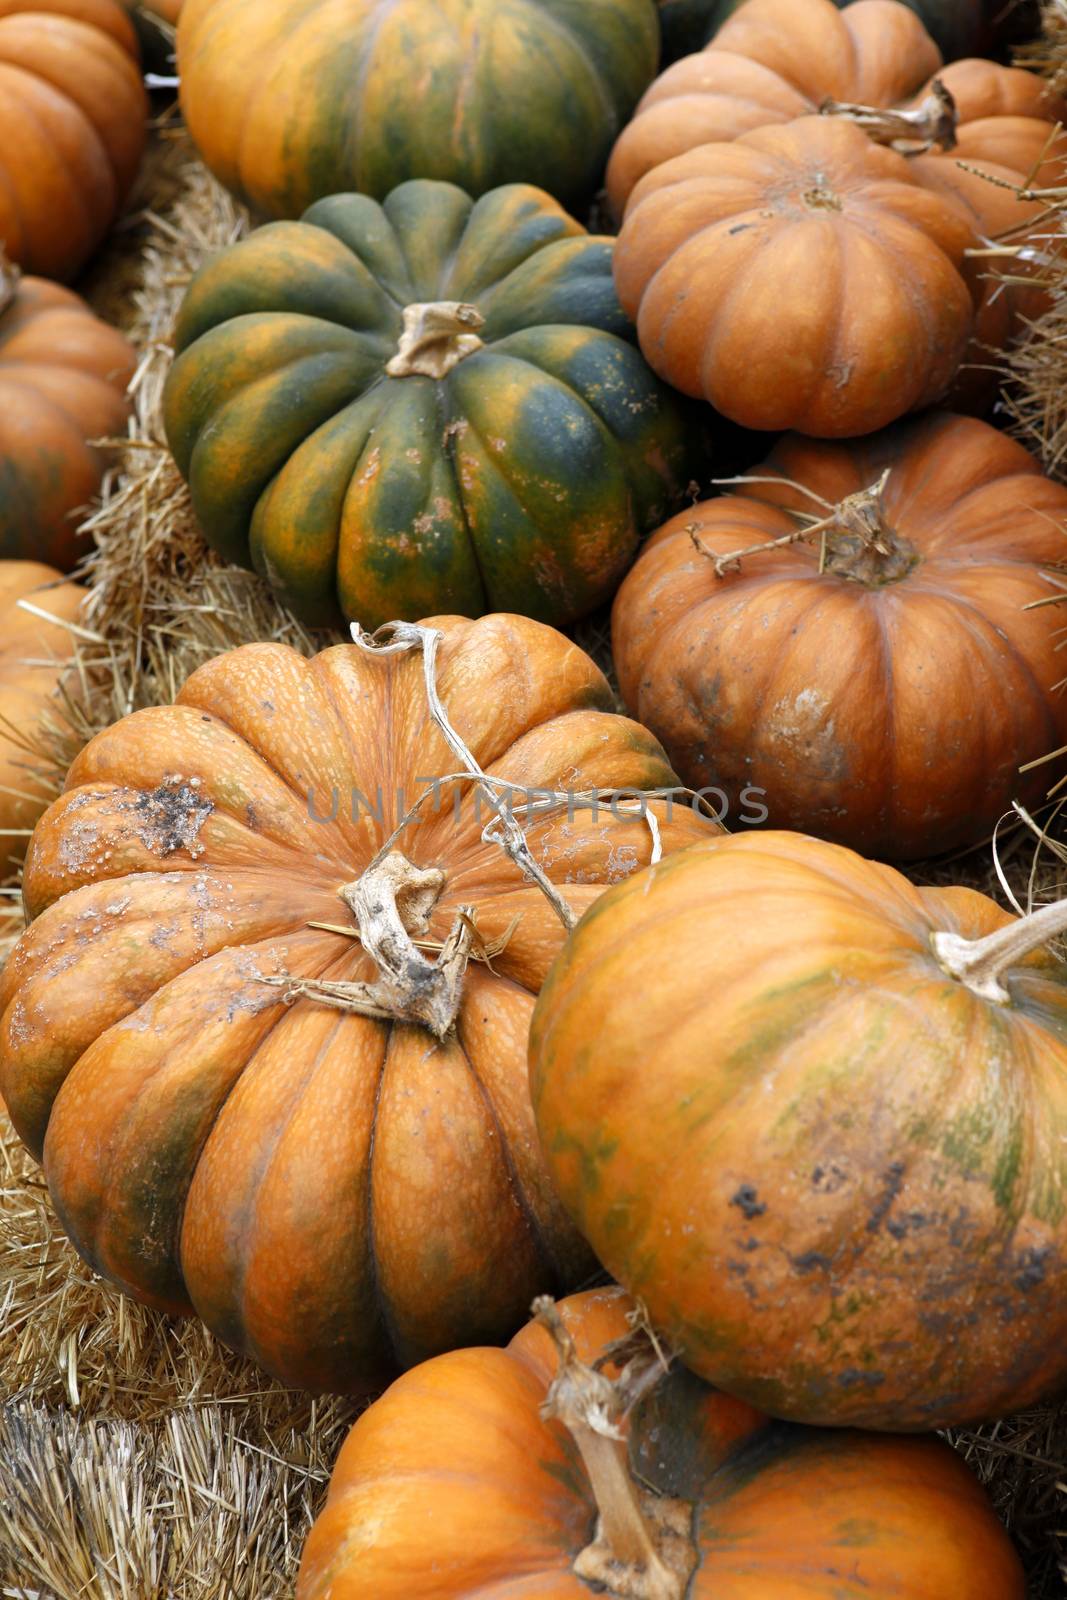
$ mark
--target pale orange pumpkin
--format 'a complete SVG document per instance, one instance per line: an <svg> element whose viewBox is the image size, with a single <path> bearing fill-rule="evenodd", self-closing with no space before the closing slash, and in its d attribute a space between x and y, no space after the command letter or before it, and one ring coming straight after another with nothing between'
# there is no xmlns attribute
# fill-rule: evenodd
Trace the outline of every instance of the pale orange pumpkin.
<svg viewBox="0 0 1067 1600"><path fill-rule="evenodd" d="M191 676L173 705L134 713L94 739L72 764L65 792L40 821L29 849L23 889L31 924L5 967L0 994L0 1088L20 1135L40 1155L60 1220L95 1268L153 1306L200 1315L221 1338L293 1383L315 1389L368 1390L399 1366L467 1340L509 1337L536 1291L582 1281L594 1265L546 1182L526 1087L526 1038L536 991L566 932L557 907L483 831L493 813L476 785L447 779L470 768L432 722L419 650L369 655L353 643L305 659L281 645L260 643L217 657ZM676 782L655 739L613 711L610 686L587 655L549 627L515 616L480 619L438 618L437 693L459 734L492 779L519 786L510 804L524 815L525 789L575 791L574 803L528 822L531 858L571 918L653 854L652 833L631 802L590 812L576 794L604 788L642 791ZM708 832L689 810L654 803L668 852Z"/></svg>
<svg viewBox="0 0 1067 1600"><path fill-rule="evenodd" d="M1017 1556L980 1487L960 1457L938 1440L809 1429L777 1423L676 1368L665 1375L658 1356L630 1328L633 1305L618 1289L602 1289L544 1307L507 1347L456 1350L408 1372L356 1421L334 1469L327 1503L306 1542L296 1600L588 1600L592 1593L637 1600L890 1600L1023 1600L1024 1582Z"/></svg>

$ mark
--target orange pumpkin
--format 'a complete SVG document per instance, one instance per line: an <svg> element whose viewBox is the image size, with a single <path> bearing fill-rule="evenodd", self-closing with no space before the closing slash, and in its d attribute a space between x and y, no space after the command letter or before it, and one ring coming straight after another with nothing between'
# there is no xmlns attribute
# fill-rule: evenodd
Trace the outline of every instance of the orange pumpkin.
<svg viewBox="0 0 1067 1600"><path fill-rule="evenodd" d="M1055 122L1067 108L1048 82L1035 75L982 60L961 60L943 68L940 53L915 13L897 0L855 0L839 11L831 0L748 0L722 26L706 49L675 64L654 81L613 149L607 176L609 199L620 217L638 181L656 166L704 143L731 140L758 127L782 123L818 112L828 99L843 113L854 107L913 110L929 98L932 78L938 78L951 93L959 126L990 118L1023 117Z"/></svg>
<svg viewBox="0 0 1067 1600"><path fill-rule="evenodd" d="M38 558L65 571L72 569L84 547L77 537L75 513L95 495L104 469L104 456L90 441L123 433L128 409L125 390L137 361L132 347L119 332L98 320L74 293L41 279L20 278L0 254L0 558Z"/></svg>
<svg viewBox="0 0 1067 1600"><path fill-rule="evenodd" d="M308 1537L297 1587L297 1600L587 1600L591 1592L651 1600L840 1600L852 1594L899 1600L1023 1600L1024 1582L1018 1559L979 1485L961 1459L937 1440L806 1429L774 1422L678 1369L663 1376L654 1356L636 1355L627 1316L633 1305L615 1288L580 1294L561 1303L546 1331L546 1309L504 1349L467 1349L440 1356L400 1378L355 1424L338 1459L325 1508Z"/></svg>
<svg viewBox="0 0 1067 1600"><path fill-rule="evenodd" d="M867 433L943 396L960 366L973 326L972 297L963 275L964 251L977 240L959 207L922 187L905 157L871 142L858 128L834 119L807 116L785 125L762 127L729 143L705 144L653 169L635 190L614 254L615 281L622 307L636 323L642 353L658 375L687 395L706 398L722 414L746 427L836 437Z"/></svg>
<svg viewBox="0 0 1067 1600"><path fill-rule="evenodd" d="M1044 570L1063 559L1067 489L1047 479L1023 447L982 422L941 413L849 446L786 438L741 491L694 507L653 536L616 598L613 615L613 651L625 704L661 739L676 769L692 787L718 786L733 802L746 784L763 790L771 825L814 832L888 859L910 859L976 843L990 832L1014 798L1037 804L1050 781L1043 767L1022 775L1019 768L1067 742L1067 698L1056 688L1064 674L1055 610L1024 608L1058 592ZM743 556L720 575L717 560L773 540L779 546ZM807 524L830 517L808 540L790 543Z"/></svg>
<svg viewBox="0 0 1067 1600"><path fill-rule="evenodd" d="M482 831L491 814L473 786L446 780L467 767L431 722L418 654L369 655L349 644L306 660L281 645L259 644L224 654L193 673L173 706L137 712L94 739L71 766L66 791L39 823L28 854L23 890L31 925L3 971L0 1088L19 1133L39 1155L61 1221L93 1267L145 1301L178 1313L196 1310L220 1337L295 1385L361 1391L400 1365L468 1340L508 1337L537 1289L581 1282L593 1265L546 1182L525 1085L525 1041L536 990L565 933L556 909ZM549 627L503 614L476 622L444 617L436 686L449 717L492 779L547 790L645 789L675 782L655 739L610 709L612 691L589 657ZM576 807L534 818L527 829L535 862L576 913L650 857L647 823L605 803L597 815ZM690 812L658 804L664 849L677 848L707 830ZM428 803L401 828L416 798Z"/></svg>
<svg viewBox="0 0 1067 1600"><path fill-rule="evenodd" d="M705 840L610 892L580 924L543 985L531 1031L531 1085L542 1144L565 1205L608 1269L646 1304L652 1320L702 1378L775 1415L797 1421L891 1430L930 1429L1008 1415L1063 1391L1067 1373L1067 966L1042 943L1067 927L1064 902L1020 921L971 888L925 889L836 845L787 832ZM1001 1593L983 1576L982 1596Z"/></svg>
<svg viewBox="0 0 1067 1600"><path fill-rule="evenodd" d="M0 832L3 836L5 868L22 858L26 841L24 836L45 810L48 798L41 797L34 756L26 746L41 718L58 702L61 691L75 692L76 678L72 663L72 633L65 624L76 621L86 590L62 580L60 573L37 562L0 560ZM25 599L33 611L19 605Z"/></svg>
<svg viewBox="0 0 1067 1600"><path fill-rule="evenodd" d="M132 23L118 0L0 0L0 241L10 258L30 272L63 280L73 279L96 248L118 213L138 170L146 136L147 101L139 70L137 41Z"/></svg>

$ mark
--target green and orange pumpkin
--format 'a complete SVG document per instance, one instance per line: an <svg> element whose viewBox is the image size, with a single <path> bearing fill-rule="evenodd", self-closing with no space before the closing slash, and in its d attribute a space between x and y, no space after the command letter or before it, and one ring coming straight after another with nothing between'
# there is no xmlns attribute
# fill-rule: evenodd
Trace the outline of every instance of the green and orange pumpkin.
<svg viewBox="0 0 1067 1600"><path fill-rule="evenodd" d="M924 888L839 846L794 833L748 833L698 843L607 893L582 920L543 985L531 1029L531 1089L545 1156L566 1208L611 1273L646 1304L653 1323L704 1379L776 1416L800 1422L907 1431L1003 1417L1060 1394L1067 1382L1067 964L1044 943L1067 926L1065 902L1018 920L969 887Z"/></svg>
<svg viewBox="0 0 1067 1600"><path fill-rule="evenodd" d="M164 395L167 435L205 534L216 550L265 574L283 603L312 624L355 618L367 626L447 609L474 616L492 609L515 610L562 626L609 598L646 532L677 502L689 478L693 421L635 350L611 280L612 241L591 236L544 193L523 185L504 186L476 202L452 185L427 181L404 184L382 206L362 195L335 196L312 207L301 222L270 224L204 266L189 290L175 332L178 355Z"/></svg>
<svg viewBox="0 0 1067 1600"><path fill-rule="evenodd" d="M315 199L354 189L382 199L407 179L428 178L454 182L475 196L516 180L540 185L569 207L587 204L599 186L610 148L657 69L660 37L653 0L405 0L186 0L178 24L178 55L183 115L205 162L220 180L255 211L267 217L299 217Z"/></svg>

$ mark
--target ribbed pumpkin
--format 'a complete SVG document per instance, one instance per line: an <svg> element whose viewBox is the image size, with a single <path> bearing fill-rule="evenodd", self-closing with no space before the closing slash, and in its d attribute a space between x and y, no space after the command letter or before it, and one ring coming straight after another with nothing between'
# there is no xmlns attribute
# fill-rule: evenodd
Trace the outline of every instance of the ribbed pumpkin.
<svg viewBox="0 0 1067 1600"><path fill-rule="evenodd" d="M88 442L124 432L127 410L125 391L135 365L135 353L121 333L98 320L73 292L41 279L21 278L0 254L0 559L35 558L66 571L74 566L84 547L76 535L75 513L97 492L104 466L103 455Z"/></svg>
<svg viewBox="0 0 1067 1600"><path fill-rule="evenodd" d="M175 333L179 356L165 390L166 432L207 538L229 559L256 566L297 614L314 624L355 617L368 626L446 609L474 615L500 607L563 625L609 597L644 535L679 497L689 478L688 420L625 336L633 334L611 286L611 240L590 236L541 190L507 185L475 202L452 185L415 181L398 188L382 206L363 196L337 196L313 206L301 222L266 226L201 269L186 298Z"/></svg>
<svg viewBox="0 0 1067 1600"><path fill-rule="evenodd" d="M988 835L1014 798L1038 805L1049 784L1048 769L1018 770L1067 742L1067 699L1057 687L1064 673L1056 607L1024 608L1059 592L1047 570L1063 560L1067 489L1045 478L1024 447L982 422L942 414L905 424L862 443L835 446L787 437L752 476L790 481L758 482L678 516L651 540L615 600L612 649L626 705L661 739L677 771L694 787L718 786L733 805L746 784L763 790L771 825L814 832L888 859L911 859L974 844ZM740 556L719 576L715 562L736 552L792 538L812 521L823 524L807 540Z"/></svg>
<svg viewBox="0 0 1067 1600"><path fill-rule="evenodd" d="M75 276L102 239L120 209L136 173L146 138L147 101L141 79L135 31L119 0L0 0L0 240L9 258L34 274L66 280Z"/></svg>
<svg viewBox="0 0 1067 1600"><path fill-rule="evenodd" d="M939 50L914 12L895 0L856 0L839 11L831 0L748 0L716 34L709 48L674 65L653 82L613 150L607 173L608 193L617 215L622 216L636 183L657 165L710 141L730 140L759 126L773 125L817 112L828 98L845 108L908 109L925 102L935 75L953 95L959 126L992 116L1025 116L1057 121L1067 108L1049 83L1033 74L986 61L963 60L944 67ZM986 156L1011 166L1001 151ZM956 153L948 151L944 159L954 165Z"/></svg>
<svg viewBox="0 0 1067 1600"><path fill-rule="evenodd" d="M633 1353L632 1304L615 1288L575 1295L558 1306L551 1336L540 1319L523 1328L506 1349L467 1349L443 1355L401 1378L357 1420L338 1458L325 1508L308 1537L297 1587L297 1600L587 1600L592 1592L635 1600L913 1600L1023 1600L1024 1582L1017 1557L978 1484L960 1457L939 1441L808 1429L774 1422L676 1368L666 1375Z"/></svg>
<svg viewBox="0 0 1067 1600"><path fill-rule="evenodd" d="M526 1039L535 993L565 934L556 910L483 832L493 808L447 776L467 769L429 719L423 661L413 652L371 656L349 644L306 660L282 645L260 644L216 657L189 678L174 706L137 712L95 738L71 766L65 793L39 822L28 853L23 892L31 924L3 971L0 1087L17 1130L42 1161L57 1212L75 1244L97 1270L153 1306L198 1314L224 1340L290 1382L313 1389L364 1390L392 1370L458 1343L509 1337L537 1290L578 1284L593 1268L587 1248L562 1218L537 1149L526 1085ZM515 616L438 619L437 693L454 726L491 777L537 791L644 790L676 782L652 736L614 713L608 682L584 653L550 628ZM576 913L651 856L651 832L629 801L590 812L576 803L528 825L533 860ZM709 825L658 801L664 850L704 837ZM394 836L419 798L424 807Z"/></svg>
<svg viewBox="0 0 1067 1600"><path fill-rule="evenodd" d="M778 1417L904 1432L1001 1417L1058 1394L1067 1379L1067 967L1041 943L1067 926L1064 903L1021 922L971 888L918 888L892 869L804 835L770 832L702 842L612 890L582 921L544 983L531 1030L531 1087L545 1155L568 1211L618 1281L644 1301L654 1324L703 1378Z"/></svg>
<svg viewBox="0 0 1067 1600"><path fill-rule="evenodd" d="M986 53L991 37L991 12L999 17L1003 12L1002 0L903 0L919 17L948 62L962 56ZM742 0L659 0L663 45L663 61L665 65L684 55L701 50L738 7ZM849 0L835 0L841 9Z"/></svg>
<svg viewBox="0 0 1067 1600"><path fill-rule="evenodd" d="M58 718L62 692L77 695L77 679L73 664L73 637L66 623L75 623L86 591L79 586L62 580L61 574L47 566L30 561L0 560L0 828L4 872L22 857L27 842L22 832L31 828L46 808L47 798L39 798L42 788L32 747L37 724L53 709ZM33 611L19 605L25 599Z"/></svg>
<svg viewBox="0 0 1067 1600"><path fill-rule="evenodd" d="M635 190L614 255L615 281L623 307L636 321L641 349L656 373L687 395L705 398L724 415L748 428L842 438L870 432L944 396L963 358L975 320L971 294L964 276L964 250L978 241L961 207L923 187L906 158L869 140L857 127L826 117L803 117L787 124L762 127L734 141L702 145L653 169Z"/></svg>
<svg viewBox="0 0 1067 1600"><path fill-rule="evenodd" d="M585 205L599 185L611 145L656 71L659 45L656 11L650 0L392 0L185 0L178 29L182 112L204 161L226 186L264 216L297 218L314 200L351 188L382 198L403 181L428 177L453 182L476 195L513 180L541 185L566 205Z"/></svg>

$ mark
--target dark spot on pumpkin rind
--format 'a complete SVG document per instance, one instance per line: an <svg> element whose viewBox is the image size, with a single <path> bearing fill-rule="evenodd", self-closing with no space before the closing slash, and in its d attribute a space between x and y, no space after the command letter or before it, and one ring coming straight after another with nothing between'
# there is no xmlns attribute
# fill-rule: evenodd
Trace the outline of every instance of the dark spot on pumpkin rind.
<svg viewBox="0 0 1067 1600"><path fill-rule="evenodd" d="M1019 1267L1012 1281L1017 1289L1023 1292L1039 1287L1046 1279L1048 1263L1052 1254L1051 1245L1025 1250L1020 1257Z"/></svg>
<svg viewBox="0 0 1067 1600"><path fill-rule="evenodd" d="M828 1169L818 1165L813 1171L811 1177L812 1186L824 1193L831 1194L836 1192L848 1182L847 1174L835 1163L831 1163Z"/></svg>
<svg viewBox="0 0 1067 1600"><path fill-rule="evenodd" d="M739 1208L747 1220L751 1220L764 1214L767 1209L766 1203L758 1201L758 1190L752 1184L741 1184L728 1203Z"/></svg>
<svg viewBox="0 0 1067 1600"><path fill-rule="evenodd" d="M868 1232L877 1233L903 1186L905 1167L902 1161L894 1161L886 1170L883 1177L885 1187L874 1207L866 1225Z"/></svg>
<svg viewBox="0 0 1067 1600"><path fill-rule="evenodd" d="M886 1224L887 1230L895 1239L903 1239L911 1232L917 1232L928 1226L929 1219L924 1212L909 1212L902 1216L889 1219Z"/></svg>
<svg viewBox="0 0 1067 1600"><path fill-rule="evenodd" d="M183 849L198 854L197 837L203 824L214 810L214 804L189 784L178 782L161 783L154 791L138 793L131 803L119 805L116 809L133 813L139 820L138 835L145 848L162 857Z"/></svg>
<svg viewBox="0 0 1067 1600"><path fill-rule="evenodd" d="M829 1270L832 1264L832 1259L824 1253L815 1250L811 1250L800 1255L790 1257L791 1264L798 1273L805 1274L817 1270Z"/></svg>
<svg viewBox="0 0 1067 1600"><path fill-rule="evenodd" d="M749 1238L741 1242L740 1247L743 1251L751 1253L757 1250L761 1247L760 1241L751 1235Z"/></svg>
<svg viewBox="0 0 1067 1600"><path fill-rule="evenodd" d="M841 1371L837 1376L837 1382L840 1387L851 1390L865 1388L873 1390L878 1388L885 1383L885 1374L875 1371L867 1371L860 1369L849 1368Z"/></svg>

